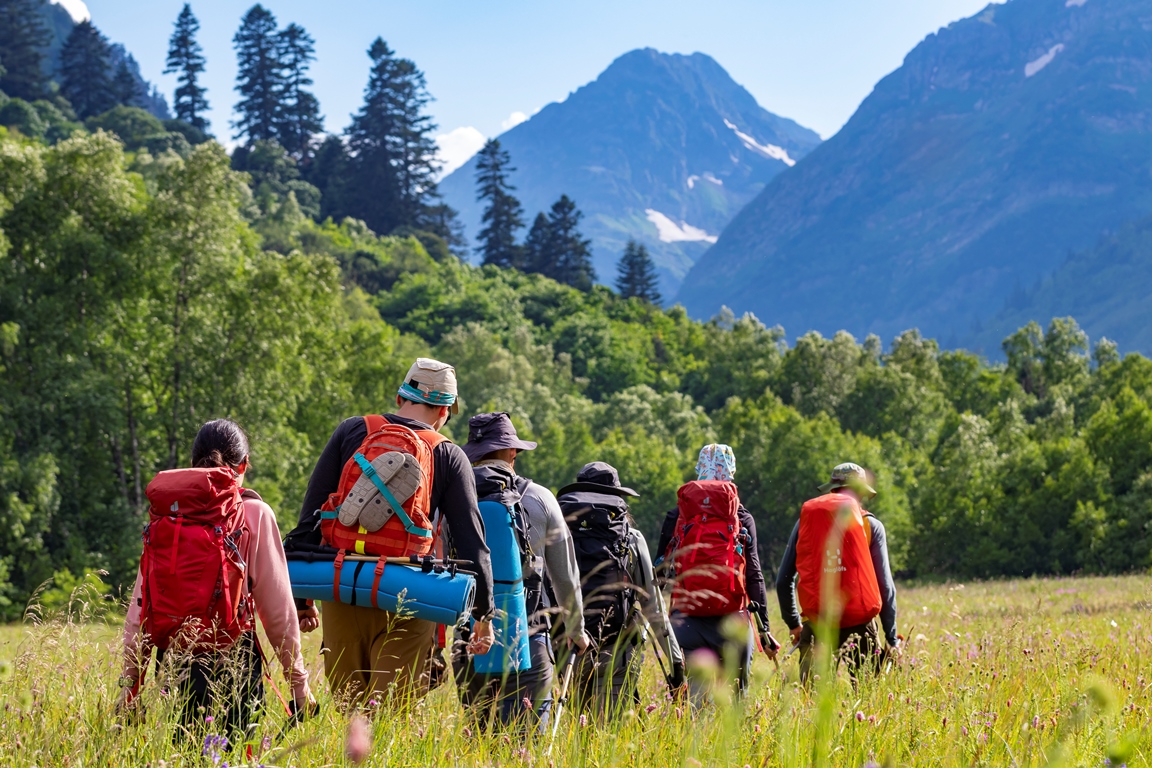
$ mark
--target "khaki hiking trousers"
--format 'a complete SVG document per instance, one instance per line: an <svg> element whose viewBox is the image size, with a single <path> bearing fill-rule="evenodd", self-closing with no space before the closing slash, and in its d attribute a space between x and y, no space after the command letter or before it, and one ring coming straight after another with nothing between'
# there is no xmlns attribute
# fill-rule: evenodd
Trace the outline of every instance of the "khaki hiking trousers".
<svg viewBox="0 0 1152 768"><path fill-rule="evenodd" d="M414 618L399 618L393 613L373 608L330 602L322 602L323 653L325 674L336 698L350 704L374 698L381 702L390 697L400 701L423 697L429 690L429 662L435 645L436 623Z"/></svg>

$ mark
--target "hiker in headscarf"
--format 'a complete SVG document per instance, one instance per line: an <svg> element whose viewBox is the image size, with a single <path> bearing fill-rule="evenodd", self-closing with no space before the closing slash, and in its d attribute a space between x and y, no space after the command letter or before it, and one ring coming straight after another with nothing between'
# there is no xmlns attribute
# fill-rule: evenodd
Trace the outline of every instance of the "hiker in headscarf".
<svg viewBox="0 0 1152 768"><path fill-rule="evenodd" d="M765 583L760 563L756 524L751 514L740 502L735 484L736 462L732 448L723 444L708 444L701 449L696 467L697 481L681 488L678 506L668 512L663 523L658 551L661 557L660 570L673 580L672 626L684 654L691 658L695 654L710 655L733 674L739 691L746 690L753 652L757 641L768 656L774 659L779 645L769 632ZM694 702L699 703L705 692L693 675L688 674ZM726 500L730 508L725 511L722 502Z"/></svg>
<svg viewBox="0 0 1152 768"><path fill-rule="evenodd" d="M670 689L676 691L684 685L683 656L670 627L663 598L654 578L651 557L644 536L632 525L627 500L640 494L621 484L617 470L605 462L591 462L580 471L575 482L560 489L558 500L573 537L582 580L585 626L594 646L576 661L577 704L601 718L614 717L639 703L637 684L643 656L641 646L645 639L652 639L655 656Z"/></svg>

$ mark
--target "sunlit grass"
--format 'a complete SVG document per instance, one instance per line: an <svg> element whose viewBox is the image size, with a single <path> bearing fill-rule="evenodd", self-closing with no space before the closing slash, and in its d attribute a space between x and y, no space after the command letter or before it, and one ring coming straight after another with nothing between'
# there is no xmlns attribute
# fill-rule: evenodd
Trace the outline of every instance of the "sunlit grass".
<svg viewBox="0 0 1152 768"><path fill-rule="evenodd" d="M639 707L608 728L583 725L571 709L564 714L555 743L506 735L479 736L467 727L450 682L410 711L379 712L372 725L373 747L367 765L555 765L559 766L836 765L1107 765L1148 765L1152 749L1152 608L1147 577L1035 580L906 588L900 594L901 630L909 639L905 657L886 674L853 690L843 673L831 687L808 692L793 683L798 658L788 657L779 672L762 656L757 662L752 692L742 706L715 705L693 714L685 703L668 700L650 653ZM118 625L56 619L41 623L0 627L0 765L74 766L121 765L211 766L199 737L194 743L177 736L173 710L152 684L143 695L149 711L143 725L124 724L110 714L119 676ZM321 716L281 734L286 717L272 694L254 743L255 764L282 766L343 765L346 720L332 704L320 670L319 632L307 638L307 658L323 708ZM241 751L220 756L232 766L245 764Z"/></svg>

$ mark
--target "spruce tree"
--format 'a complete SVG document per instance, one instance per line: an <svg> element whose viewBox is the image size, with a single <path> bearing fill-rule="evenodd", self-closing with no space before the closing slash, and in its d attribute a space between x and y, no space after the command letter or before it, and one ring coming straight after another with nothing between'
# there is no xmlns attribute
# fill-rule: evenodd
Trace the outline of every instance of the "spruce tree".
<svg viewBox="0 0 1152 768"><path fill-rule="evenodd" d="M618 264L618 278L616 284L621 296L625 298L635 297L656 305L661 304L661 297L658 290L658 280L654 264L645 246L630 239Z"/></svg>
<svg viewBox="0 0 1152 768"><path fill-rule="evenodd" d="M527 273L555 274L554 266L555 262L552 252L552 233L548 215L540 211L535 219L522 247L522 264L517 266Z"/></svg>
<svg viewBox="0 0 1152 768"><path fill-rule="evenodd" d="M112 81L112 88L117 102L124 105L134 107L140 107L142 99L145 94L141 83L133 72L129 63L129 59L125 58L121 60L115 69L115 75Z"/></svg>
<svg viewBox="0 0 1152 768"><path fill-rule="evenodd" d="M208 122L203 116L209 106L205 97L206 89L198 85L199 76L205 69L206 62L200 45L195 38L200 26L198 20L193 14L190 5L186 2L175 24L175 29L170 39L165 74L178 73L178 86L175 92L173 109L176 118L203 131L208 131Z"/></svg>
<svg viewBox="0 0 1152 768"><path fill-rule="evenodd" d="M281 115L281 100L283 85L283 65L275 17L258 3L246 13L239 29L233 39L239 66L236 89L243 98L234 106L239 118L231 124L237 131L233 138L246 138L249 142L276 139Z"/></svg>
<svg viewBox="0 0 1152 768"><path fill-rule="evenodd" d="M60 65L62 76L60 87L62 95L68 99L79 118L84 119L101 114L114 107L118 102L115 86L110 74L110 54L107 40L90 21L85 21L73 27L60 52Z"/></svg>
<svg viewBox="0 0 1152 768"><path fill-rule="evenodd" d="M571 199L566 195L562 195L549 211L550 246L552 263L545 273L556 280L584 291L590 291L596 279L596 275L591 260L590 241L581 237L578 227L582 214Z"/></svg>
<svg viewBox="0 0 1152 768"><path fill-rule="evenodd" d="M506 267L526 267L515 241L516 232L524 226L521 203L511 194L516 188L507 182L508 174L516 169L509 165L510 158L497 139L489 139L479 153L477 161L477 200L486 204L481 221L484 226L478 235L481 244L477 250L483 257L483 263Z"/></svg>
<svg viewBox="0 0 1152 768"><path fill-rule="evenodd" d="M387 233L400 226L419 228L430 226L430 220L436 218L430 203L438 197L434 177L438 166L432 134L436 127L423 111L429 100L423 75L412 61L397 57L382 39L377 38L369 50L372 66L364 104L347 131L351 171L347 194L348 213L364 220L376 232Z"/></svg>
<svg viewBox="0 0 1152 768"><path fill-rule="evenodd" d="M281 114L278 123L279 142L298 161L308 158L312 152L314 137L324 129L319 110L319 103L315 95L304 89L314 83L307 75L311 62L315 60L314 41L304 28L294 23L279 33L280 57L283 68L283 86L280 100Z"/></svg>
<svg viewBox="0 0 1152 768"><path fill-rule="evenodd" d="M0 75L0 89L10 97L32 101L45 97L48 83L43 71L44 52L52 40L39 9L42 0L3 0L0 4L0 62L5 70Z"/></svg>

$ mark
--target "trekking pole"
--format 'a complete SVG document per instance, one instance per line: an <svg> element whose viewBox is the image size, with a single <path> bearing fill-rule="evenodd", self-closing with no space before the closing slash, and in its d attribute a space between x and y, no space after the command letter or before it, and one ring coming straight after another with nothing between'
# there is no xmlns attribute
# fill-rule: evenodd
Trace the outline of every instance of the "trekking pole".
<svg viewBox="0 0 1152 768"><path fill-rule="evenodd" d="M766 631L761 618L757 610L750 610L754 607L758 609L759 604L751 604L749 614L754 628L766 648L771 647L768 642L764 642L763 638L767 638L771 639L770 633ZM777 655L772 658L776 670L779 671L780 665ZM776 646L770 650L777 651L781 650L778 642Z"/></svg>
<svg viewBox="0 0 1152 768"><path fill-rule="evenodd" d="M569 696L570 688L576 655L575 648L570 648L564 671L556 709L552 714L553 720L550 741L546 756L550 757L558 730L560 720Z"/></svg>

